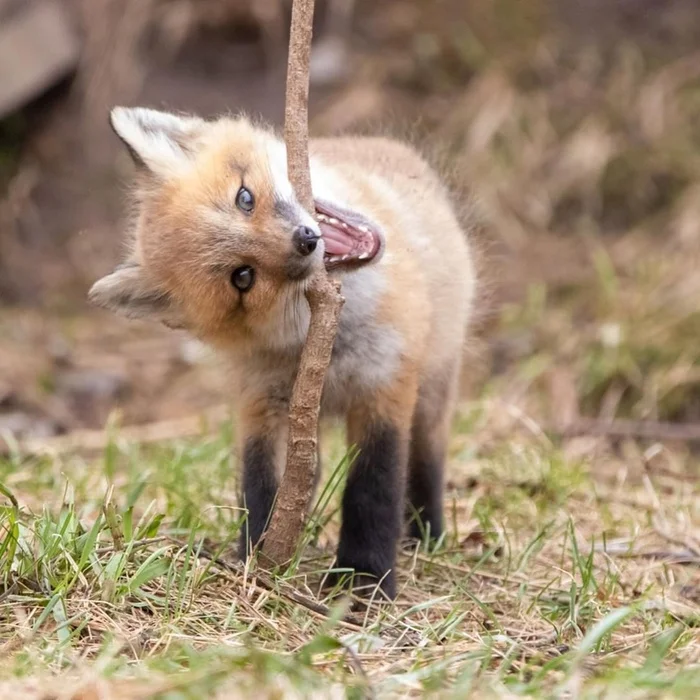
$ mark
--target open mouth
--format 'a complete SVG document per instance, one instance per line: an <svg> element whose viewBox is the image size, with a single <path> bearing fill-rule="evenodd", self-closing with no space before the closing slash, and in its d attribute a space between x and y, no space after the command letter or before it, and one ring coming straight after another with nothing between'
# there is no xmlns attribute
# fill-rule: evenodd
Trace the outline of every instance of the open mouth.
<svg viewBox="0 0 700 700"><path fill-rule="evenodd" d="M358 213L339 208L324 201L315 200L316 219L319 225L324 243L324 261L326 268L330 270L340 267L366 264L376 258L382 249L383 241L383 235L376 225Z"/></svg>

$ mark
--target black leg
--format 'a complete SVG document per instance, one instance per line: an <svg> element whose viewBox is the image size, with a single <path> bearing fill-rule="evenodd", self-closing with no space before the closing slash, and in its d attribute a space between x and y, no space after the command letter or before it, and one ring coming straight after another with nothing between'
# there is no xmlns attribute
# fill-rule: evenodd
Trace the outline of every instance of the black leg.
<svg viewBox="0 0 700 700"><path fill-rule="evenodd" d="M270 438L260 437L252 437L245 443L243 458L243 505L248 511L248 516L242 530L239 548L239 556L244 559L258 543L267 525L278 488L275 461L274 443Z"/></svg>
<svg viewBox="0 0 700 700"><path fill-rule="evenodd" d="M355 571L355 586L376 585L381 579L381 586L387 597L394 598L396 593L395 569L396 561L396 549L401 530L401 513L404 499L402 459L405 451L402 447L399 432L395 426L388 424L374 424L361 441L359 454L349 474L342 504L342 524L336 564L341 568L349 568Z"/></svg>
<svg viewBox="0 0 700 700"><path fill-rule="evenodd" d="M409 537L423 539L428 532L431 539L439 539L443 532L443 485L444 451L443 447L432 444L422 436L416 436L412 442L409 463L408 488L408 506L407 519L409 523Z"/></svg>
<svg viewBox="0 0 700 700"><path fill-rule="evenodd" d="M444 529L443 518L444 469L457 384L458 366L454 366L433 377L422 386L413 417L408 472L408 501L406 514L409 525L409 537L423 539L427 532L432 540L441 538Z"/></svg>

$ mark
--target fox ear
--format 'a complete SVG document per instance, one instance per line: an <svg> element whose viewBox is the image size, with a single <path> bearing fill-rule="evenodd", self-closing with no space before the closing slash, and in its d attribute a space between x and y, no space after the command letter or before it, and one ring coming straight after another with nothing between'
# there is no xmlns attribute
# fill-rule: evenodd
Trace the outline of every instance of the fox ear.
<svg viewBox="0 0 700 700"><path fill-rule="evenodd" d="M207 122L197 117L185 117L152 109L116 107L110 112L110 124L115 132L125 144L136 162L157 175L166 177L186 165L194 150L197 138Z"/></svg>
<svg viewBox="0 0 700 700"><path fill-rule="evenodd" d="M130 318L157 320L172 328L184 328L184 320L168 294L154 288L145 280L141 266L137 264L128 264L117 268L114 272L99 280L93 285L88 294L89 301L96 306L107 309L117 314Z"/></svg>

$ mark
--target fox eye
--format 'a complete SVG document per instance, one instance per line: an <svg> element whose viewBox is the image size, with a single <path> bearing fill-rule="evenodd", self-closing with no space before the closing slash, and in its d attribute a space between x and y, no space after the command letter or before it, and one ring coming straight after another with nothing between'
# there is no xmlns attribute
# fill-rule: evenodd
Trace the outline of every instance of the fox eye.
<svg viewBox="0 0 700 700"><path fill-rule="evenodd" d="M255 202L253 194L249 190L242 186L238 191L236 197L236 204L238 208L247 213L253 212Z"/></svg>
<svg viewBox="0 0 700 700"><path fill-rule="evenodd" d="M249 266L242 266L234 270L231 275L231 284L237 289L242 292L248 291L253 285L255 278L255 272L253 268Z"/></svg>

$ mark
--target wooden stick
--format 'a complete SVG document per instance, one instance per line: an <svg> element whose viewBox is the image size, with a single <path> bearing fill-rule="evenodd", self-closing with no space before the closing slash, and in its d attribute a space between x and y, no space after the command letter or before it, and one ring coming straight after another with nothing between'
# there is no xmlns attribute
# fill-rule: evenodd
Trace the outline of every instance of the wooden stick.
<svg viewBox="0 0 700 700"><path fill-rule="evenodd" d="M309 329L302 353L290 403L287 457L286 466L262 549L262 561L281 566L292 559L303 529L313 496L318 444L318 423L323 384L330 360L340 312L344 301L340 293L340 285L328 278L322 265L311 279L306 294L311 313ZM302 205L313 215L314 209L309 166L308 121L309 61L310 57L314 0L293 0L288 66L285 117L285 135L289 178Z"/></svg>
<svg viewBox="0 0 700 700"><path fill-rule="evenodd" d="M284 138L287 151L288 177L295 190L295 194L302 205L313 214L314 207L309 164L308 128L309 68L313 27L314 0L294 0L292 10L285 103Z"/></svg>

